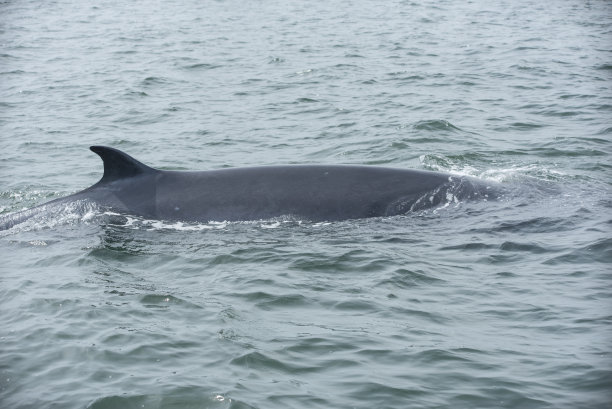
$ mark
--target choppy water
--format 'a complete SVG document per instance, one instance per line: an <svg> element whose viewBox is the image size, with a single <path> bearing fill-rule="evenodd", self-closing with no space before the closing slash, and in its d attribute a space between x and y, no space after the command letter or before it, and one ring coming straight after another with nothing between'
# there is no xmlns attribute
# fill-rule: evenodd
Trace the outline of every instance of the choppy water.
<svg viewBox="0 0 612 409"><path fill-rule="evenodd" d="M604 408L612 402L611 88L612 64L611 2L601 1L375 1L319 2L156 1L46 2L25 0L0 2L0 211L5 214L80 190L101 177L101 161L86 148L93 143L115 146L156 167L184 170L282 163L352 163L447 171L502 182L510 193L496 202L464 202L398 217L319 224L275 221L186 225L131 219L126 224L99 214L69 214L9 230L0 234L0 407L7 408L558 408Z"/></svg>

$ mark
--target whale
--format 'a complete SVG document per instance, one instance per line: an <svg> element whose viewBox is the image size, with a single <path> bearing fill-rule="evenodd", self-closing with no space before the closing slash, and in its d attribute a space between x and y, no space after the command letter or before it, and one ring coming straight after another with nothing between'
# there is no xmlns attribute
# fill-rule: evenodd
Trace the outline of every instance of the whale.
<svg viewBox="0 0 612 409"><path fill-rule="evenodd" d="M144 164L118 149L104 146L91 146L90 150L101 157L104 169L102 178L92 186L71 195L59 198L27 210L0 216L0 230L6 230L33 217L55 212L75 203L90 205L105 211L155 220L178 222L211 222L264 220L284 217L315 222L395 216L465 199L487 200L494 197L495 187L489 182L469 177L439 172L364 165L279 165L227 168L202 171L178 171L157 169Z"/></svg>

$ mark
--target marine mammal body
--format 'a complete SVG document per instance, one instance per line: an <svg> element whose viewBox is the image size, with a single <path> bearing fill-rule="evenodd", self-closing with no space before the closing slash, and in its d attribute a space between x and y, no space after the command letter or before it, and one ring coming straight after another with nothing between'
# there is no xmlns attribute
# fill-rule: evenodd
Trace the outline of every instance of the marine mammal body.
<svg viewBox="0 0 612 409"><path fill-rule="evenodd" d="M168 171L155 169L140 162L120 150L102 146L91 146L91 150L100 156L104 165L104 176L93 186L69 196L57 199L37 207L0 218L0 230L5 230L45 210L79 201L90 202L105 209L151 219L192 222L258 220L286 216L313 221L331 221L403 214L411 211L433 206L455 199L487 197L491 187L475 179L436 172L368 166L336 165L303 165L232 168L204 171Z"/></svg>

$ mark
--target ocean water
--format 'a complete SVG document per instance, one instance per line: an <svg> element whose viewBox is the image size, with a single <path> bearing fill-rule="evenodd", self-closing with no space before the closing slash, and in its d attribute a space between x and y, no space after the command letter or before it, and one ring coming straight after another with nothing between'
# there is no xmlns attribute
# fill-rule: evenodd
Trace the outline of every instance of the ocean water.
<svg viewBox="0 0 612 409"><path fill-rule="evenodd" d="M164 169L195 170L270 164L362 164L452 172L502 184L507 192L496 201L459 202L395 217L323 223L284 219L251 222L186 224L70 211L0 233L0 408L609 408L612 404L612 28L612 3L603 0L513 1L195 1L118 1L84 2L19 0L0 2L0 214L7 214L75 192L95 183L102 176L102 161L87 149L92 144L118 147L147 164Z"/></svg>

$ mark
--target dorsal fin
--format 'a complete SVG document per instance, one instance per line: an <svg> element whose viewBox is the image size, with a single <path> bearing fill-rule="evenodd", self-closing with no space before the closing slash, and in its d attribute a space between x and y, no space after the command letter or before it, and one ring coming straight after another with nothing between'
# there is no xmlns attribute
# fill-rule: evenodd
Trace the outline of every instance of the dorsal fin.
<svg viewBox="0 0 612 409"><path fill-rule="evenodd" d="M101 183L111 182L121 179L128 178L151 172L155 172L156 170L147 166L121 151L113 148L102 146L91 146L89 149L99 155L103 161L104 167L104 174L100 182Z"/></svg>

